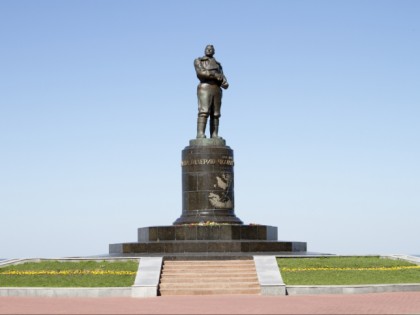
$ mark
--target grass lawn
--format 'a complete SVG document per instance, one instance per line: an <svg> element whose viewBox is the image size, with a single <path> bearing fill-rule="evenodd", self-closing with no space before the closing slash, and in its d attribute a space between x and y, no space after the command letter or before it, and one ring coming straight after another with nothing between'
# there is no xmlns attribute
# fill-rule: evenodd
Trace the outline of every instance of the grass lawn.
<svg viewBox="0 0 420 315"><path fill-rule="evenodd" d="M288 285L346 285L369 284L385 284L408 283L420 283L420 266L401 260L384 259L379 257L325 257L321 258L279 258L277 259L284 282Z"/></svg>
<svg viewBox="0 0 420 315"><path fill-rule="evenodd" d="M0 268L0 287L125 287L133 285L138 267L138 261L121 261L111 262L103 261L99 262L91 261L70 262L48 261L42 261L40 262L33 262Z"/></svg>

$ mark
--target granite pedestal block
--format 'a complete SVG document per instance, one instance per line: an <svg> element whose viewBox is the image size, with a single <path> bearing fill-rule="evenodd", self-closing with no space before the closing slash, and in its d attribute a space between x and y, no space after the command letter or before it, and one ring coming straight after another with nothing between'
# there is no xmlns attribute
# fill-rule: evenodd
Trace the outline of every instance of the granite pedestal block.
<svg viewBox="0 0 420 315"><path fill-rule="evenodd" d="M189 225L174 225L172 226L166 226L144 227L138 229L138 242L151 242L174 241L191 241L218 240L222 241L241 240L277 241L277 227L262 225L215 225L211 226Z"/></svg>
<svg viewBox="0 0 420 315"><path fill-rule="evenodd" d="M237 218L234 212L234 168L233 150L229 147L225 145L225 141L221 139L198 139L190 141L190 146L187 146L182 152L182 215L173 224L197 223L210 221L219 223L242 224L241 220Z"/></svg>
<svg viewBox="0 0 420 315"><path fill-rule="evenodd" d="M133 242L135 243L110 244L110 254L142 254L146 256L150 254L161 254L161 256L179 254L199 254L208 255L220 253L226 253L243 254L252 253L253 255L260 254L268 255L269 254L276 254L284 252L306 252L306 243L302 242L274 241L243 241L184 241L186 242L173 241L142 243Z"/></svg>
<svg viewBox="0 0 420 315"><path fill-rule="evenodd" d="M189 254L201 254L205 255L218 254L235 254L239 255L244 254L270 254L282 252L305 252L307 249L305 242L277 241L277 227L261 225L218 225L210 226L188 225L179 225L177 226L166 226L146 227L138 229L138 242L117 244L111 244L109 249L111 254L135 254L152 255L160 253L164 255Z"/></svg>

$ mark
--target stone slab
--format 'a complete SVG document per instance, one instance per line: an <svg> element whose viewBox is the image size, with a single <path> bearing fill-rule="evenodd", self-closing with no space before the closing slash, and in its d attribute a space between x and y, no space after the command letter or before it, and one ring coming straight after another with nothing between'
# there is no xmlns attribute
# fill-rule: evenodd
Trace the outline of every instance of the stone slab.
<svg viewBox="0 0 420 315"><path fill-rule="evenodd" d="M23 297L27 296L48 297L130 297L132 292L132 287L112 288L49 288L27 287L2 287L0 290L0 296L14 296Z"/></svg>
<svg viewBox="0 0 420 315"><path fill-rule="evenodd" d="M138 242L184 241L193 241L216 240L226 241L235 240L260 240L277 241L277 227L264 225L217 225L211 226L189 225L174 225L172 226L163 226L143 227L138 229Z"/></svg>
<svg viewBox="0 0 420 315"><path fill-rule="evenodd" d="M192 146L224 146L226 145L226 141L222 138L196 138L198 139L193 139L189 141L189 145Z"/></svg>
<svg viewBox="0 0 420 315"><path fill-rule="evenodd" d="M254 256L253 258L254 260L262 295L286 295L286 287L281 276L277 262L276 257L274 256Z"/></svg>
<svg viewBox="0 0 420 315"><path fill-rule="evenodd" d="M307 248L305 242L271 241L255 241L245 240L223 241L209 241L166 241L158 242L132 243L110 244L109 248L110 254L132 254L136 253L147 254L153 254L165 256L167 255L179 253L198 253L202 254L211 253L266 253L275 254L281 252L306 252Z"/></svg>
<svg viewBox="0 0 420 315"><path fill-rule="evenodd" d="M148 297L157 296L158 292L158 288L160 277L162 267L163 257L141 257L140 260L139 266L134 285L132 287L132 297Z"/></svg>
<svg viewBox="0 0 420 315"><path fill-rule="evenodd" d="M308 295L341 294L359 294L374 293L397 292L420 292L420 284L379 284L377 285L346 285L304 286L286 286L287 295Z"/></svg>

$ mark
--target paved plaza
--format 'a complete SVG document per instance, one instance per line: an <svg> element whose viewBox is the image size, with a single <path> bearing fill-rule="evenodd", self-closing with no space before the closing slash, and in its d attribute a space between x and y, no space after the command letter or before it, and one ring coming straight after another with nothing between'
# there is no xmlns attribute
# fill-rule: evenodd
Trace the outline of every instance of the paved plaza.
<svg viewBox="0 0 420 315"><path fill-rule="evenodd" d="M272 296L239 295L221 296L176 296L145 298L62 298L28 297L0 297L0 314L420 314L420 292L399 292L395 293L386 293L343 295Z"/></svg>

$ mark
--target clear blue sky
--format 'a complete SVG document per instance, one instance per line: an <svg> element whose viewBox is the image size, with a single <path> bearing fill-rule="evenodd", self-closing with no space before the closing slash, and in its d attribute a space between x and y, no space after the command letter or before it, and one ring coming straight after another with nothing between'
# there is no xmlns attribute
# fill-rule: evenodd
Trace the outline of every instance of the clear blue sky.
<svg viewBox="0 0 420 315"><path fill-rule="evenodd" d="M229 89L224 93L220 133L235 152L235 212L245 222L278 226L280 240L306 241L310 251L346 254L379 253L420 253L420 1L113 1L0 1L0 258L93 255L107 253L109 243L135 241L137 228L152 225L170 225L181 213L181 151L195 135L197 104L193 59L203 55L205 44L213 44L230 84Z"/></svg>

